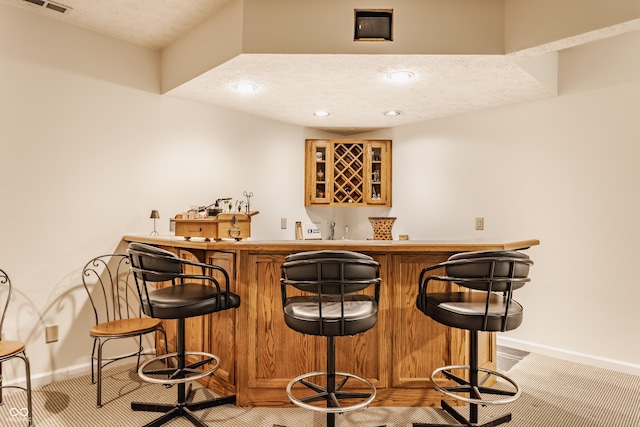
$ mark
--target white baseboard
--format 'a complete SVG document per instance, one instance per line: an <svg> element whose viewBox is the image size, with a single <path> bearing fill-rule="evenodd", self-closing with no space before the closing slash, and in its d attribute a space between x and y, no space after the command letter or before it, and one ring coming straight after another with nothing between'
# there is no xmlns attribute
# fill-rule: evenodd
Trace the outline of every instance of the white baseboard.
<svg viewBox="0 0 640 427"><path fill-rule="evenodd" d="M601 368L608 369L640 376L640 365L630 363L566 350L501 336L497 336L497 344L503 346L556 358L585 364Z"/></svg>
<svg viewBox="0 0 640 427"><path fill-rule="evenodd" d="M83 375L89 375L91 372L91 364L89 363L82 364L73 366L52 371L49 371L31 375L31 384L32 388L46 385L57 381L61 381ZM25 387L25 376L17 377L3 380L3 385L6 387Z"/></svg>
<svg viewBox="0 0 640 427"><path fill-rule="evenodd" d="M31 380L33 388L60 381L84 375L90 375L91 371L91 363L86 363L51 371L40 373L32 376Z"/></svg>
<svg viewBox="0 0 640 427"><path fill-rule="evenodd" d="M68 379L84 375L91 375L91 362L85 363L59 369L31 375L31 384L33 388L46 385L51 383ZM7 379L2 383L6 386L24 386L25 382L25 377L18 377L16 378ZM126 358L111 363L108 368L115 367L121 364L135 363L135 358Z"/></svg>

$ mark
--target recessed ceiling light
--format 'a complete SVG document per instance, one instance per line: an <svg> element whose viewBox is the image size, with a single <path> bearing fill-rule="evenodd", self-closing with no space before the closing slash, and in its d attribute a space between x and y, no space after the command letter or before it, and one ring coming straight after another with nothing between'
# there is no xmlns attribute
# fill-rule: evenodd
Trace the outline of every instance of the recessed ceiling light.
<svg viewBox="0 0 640 427"><path fill-rule="evenodd" d="M387 73L387 78L395 82L405 82L409 80L414 77L414 73L410 71L395 71L397 72L392 72L388 74Z"/></svg>
<svg viewBox="0 0 640 427"><path fill-rule="evenodd" d="M389 116L398 116L402 113L400 111L396 110L389 110L384 112L384 115Z"/></svg>
<svg viewBox="0 0 640 427"><path fill-rule="evenodd" d="M238 92L243 93L249 93L253 92L257 90L258 86L252 83L236 83L231 87Z"/></svg>
<svg viewBox="0 0 640 427"><path fill-rule="evenodd" d="M324 117L329 116L330 113L326 111L320 110L315 112L314 115L318 117Z"/></svg>

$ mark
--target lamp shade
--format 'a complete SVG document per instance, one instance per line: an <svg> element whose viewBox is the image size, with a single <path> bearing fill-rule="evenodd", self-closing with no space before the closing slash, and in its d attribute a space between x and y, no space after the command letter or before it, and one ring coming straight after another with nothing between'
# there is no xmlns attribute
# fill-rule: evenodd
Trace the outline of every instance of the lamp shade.
<svg viewBox="0 0 640 427"><path fill-rule="evenodd" d="M150 216L150 218L154 219L158 219L160 218L158 210L152 210Z"/></svg>

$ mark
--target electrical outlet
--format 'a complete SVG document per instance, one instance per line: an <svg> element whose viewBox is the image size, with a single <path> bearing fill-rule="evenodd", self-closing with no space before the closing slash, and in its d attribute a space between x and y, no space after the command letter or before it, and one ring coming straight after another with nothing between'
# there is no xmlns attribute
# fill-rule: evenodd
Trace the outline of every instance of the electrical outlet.
<svg viewBox="0 0 640 427"><path fill-rule="evenodd" d="M482 217L478 217L476 218L475 219L475 229L478 230L484 230L484 218Z"/></svg>
<svg viewBox="0 0 640 427"><path fill-rule="evenodd" d="M281 218L281 229L287 229L287 218Z"/></svg>
<svg viewBox="0 0 640 427"><path fill-rule="evenodd" d="M58 341L58 325L49 325L45 327L45 339L46 343L50 343Z"/></svg>

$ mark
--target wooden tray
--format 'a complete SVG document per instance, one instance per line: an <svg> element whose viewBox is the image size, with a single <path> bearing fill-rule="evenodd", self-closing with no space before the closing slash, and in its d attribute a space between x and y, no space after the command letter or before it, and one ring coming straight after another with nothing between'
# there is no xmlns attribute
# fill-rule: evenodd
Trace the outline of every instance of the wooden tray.
<svg viewBox="0 0 640 427"><path fill-rule="evenodd" d="M242 240L251 236L250 223L251 225L251 216L258 214L258 210L247 214L243 213L220 213L215 218L199 219L171 219L170 221L175 224L175 236L184 236L187 241L194 237L201 237L206 239L204 241L228 239Z"/></svg>

